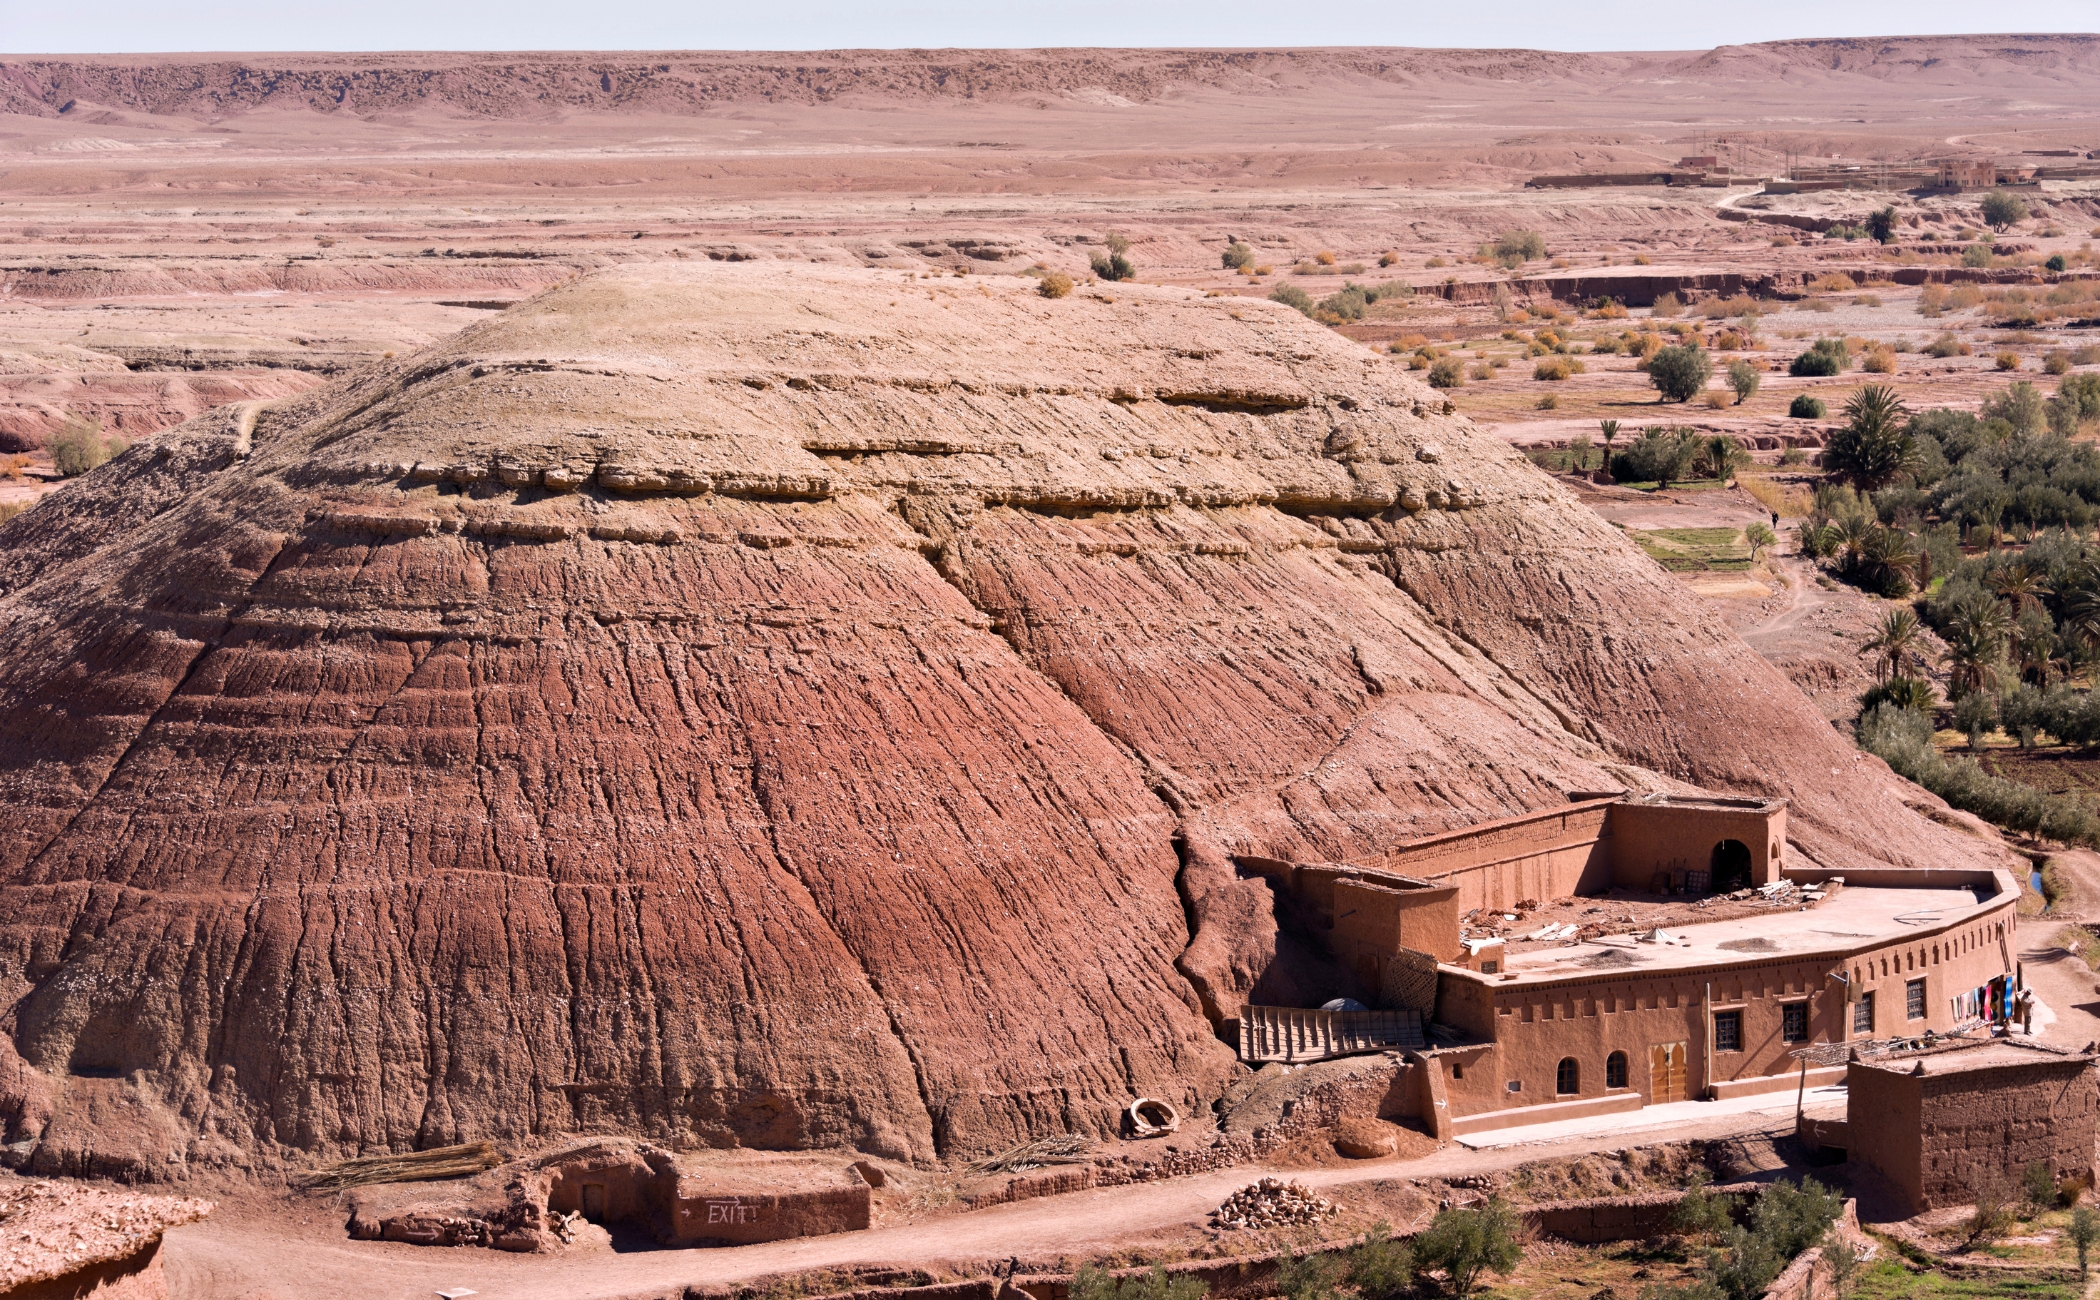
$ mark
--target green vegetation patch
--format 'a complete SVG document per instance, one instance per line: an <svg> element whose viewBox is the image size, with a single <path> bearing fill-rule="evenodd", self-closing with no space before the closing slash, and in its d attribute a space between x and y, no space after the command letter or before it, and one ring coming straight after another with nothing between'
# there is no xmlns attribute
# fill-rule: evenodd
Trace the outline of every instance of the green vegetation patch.
<svg viewBox="0 0 2100 1300"><path fill-rule="evenodd" d="M1913 1272L1892 1260L1882 1260L1862 1270L1851 1293L1851 1300L2003 1300L2075 1300L2082 1289L2073 1275L2069 1280L2058 1280L2019 1269L1965 1271L1961 1276L1940 1272Z"/></svg>
<svg viewBox="0 0 2100 1300"><path fill-rule="evenodd" d="M1628 531L1645 553L1672 572L1744 572L1751 567L1750 547L1742 530L1724 527L1643 530Z"/></svg>

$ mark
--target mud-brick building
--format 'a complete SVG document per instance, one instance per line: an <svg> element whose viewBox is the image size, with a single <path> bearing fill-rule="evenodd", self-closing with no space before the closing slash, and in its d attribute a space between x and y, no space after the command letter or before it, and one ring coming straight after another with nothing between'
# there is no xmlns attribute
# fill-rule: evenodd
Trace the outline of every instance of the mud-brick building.
<svg viewBox="0 0 2100 1300"><path fill-rule="evenodd" d="M2058 1179L2091 1172L2100 1102L2091 1053L2071 1053L2023 1040L2008 1039L1851 1061L1848 1067L1848 1157L1878 1172L1911 1212L1972 1202L1980 1180L2013 1177L2033 1163L2044 1163Z"/></svg>
<svg viewBox="0 0 2100 1300"><path fill-rule="evenodd" d="M1410 1009L1436 1030L1416 1059L1428 1119L1457 1133L1684 1101L1795 1088L1805 1080L1792 1053L1808 1045L1953 1033L2005 1017L2015 971L2011 931L2018 886L2006 872L1792 867L1786 854L1784 801L1739 798L1576 794L1569 805L1399 845L1375 864L1298 864L1249 857L1239 863L1284 890L1383 1009ZM1473 909L1507 910L1522 901L1604 895L1615 887L1644 893L1695 896L1785 883L1790 902L1750 918L1693 924L1661 934L1593 933L1528 944L1465 938L1460 920ZM1845 1077L1838 1066L1806 1072L1810 1087ZM1249 1008L1250 1023L1274 1023L1261 1008Z"/></svg>

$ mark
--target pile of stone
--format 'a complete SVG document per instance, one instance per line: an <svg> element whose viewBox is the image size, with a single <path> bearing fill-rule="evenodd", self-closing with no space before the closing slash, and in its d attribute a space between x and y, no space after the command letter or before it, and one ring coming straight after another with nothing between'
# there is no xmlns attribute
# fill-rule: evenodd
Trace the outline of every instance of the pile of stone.
<svg viewBox="0 0 2100 1300"><path fill-rule="evenodd" d="M1272 1177L1265 1178L1236 1192L1212 1213L1212 1227L1232 1229L1281 1227L1316 1223L1334 1214L1337 1207L1299 1184Z"/></svg>

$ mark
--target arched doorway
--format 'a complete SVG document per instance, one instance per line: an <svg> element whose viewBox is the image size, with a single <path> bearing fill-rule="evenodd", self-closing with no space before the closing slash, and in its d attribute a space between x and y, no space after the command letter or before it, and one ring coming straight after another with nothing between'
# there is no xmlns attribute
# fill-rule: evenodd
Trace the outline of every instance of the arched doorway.
<svg viewBox="0 0 2100 1300"><path fill-rule="evenodd" d="M1713 850L1711 864L1711 889L1718 894L1750 887L1751 882L1752 857L1747 845L1737 840L1727 839L1717 844Z"/></svg>

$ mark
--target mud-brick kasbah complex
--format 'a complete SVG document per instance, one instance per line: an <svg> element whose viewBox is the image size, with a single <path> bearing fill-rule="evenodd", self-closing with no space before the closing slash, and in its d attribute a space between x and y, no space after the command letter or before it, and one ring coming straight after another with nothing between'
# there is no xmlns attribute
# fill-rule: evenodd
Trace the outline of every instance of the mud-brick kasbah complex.
<svg viewBox="0 0 2100 1300"><path fill-rule="evenodd" d="M1847 1072L1843 1057L1813 1065L1796 1055L1809 1046L1948 1035L2008 1016L2018 976L2011 941L2018 885L2002 871L1792 869L1787 862L1784 800L1574 794L1569 805L1405 844L1375 864L1302 864L1243 857L1240 868L1265 874L1371 989L1385 1009L1354 1013L1394 1045L1414 1047L1414 1108L1438 1136L1839 1081ZM1501 937L1467 938L1465 918L1558 898L1607 895L1614 888L1705 897L1752 889L1793 904L1746 918L1567 942L1572 934L1517 952ZM1353 1034L1352 1015L1249 1007L1240 1028L1243 1058L1284 1061L1332 1054L1332 1037Z"/></svg>

